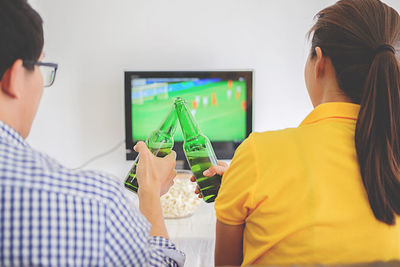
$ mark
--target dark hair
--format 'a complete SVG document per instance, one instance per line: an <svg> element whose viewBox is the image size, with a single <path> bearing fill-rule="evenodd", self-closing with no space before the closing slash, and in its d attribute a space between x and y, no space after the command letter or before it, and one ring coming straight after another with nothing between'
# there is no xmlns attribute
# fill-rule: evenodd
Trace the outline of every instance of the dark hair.
<svg viewBox="0 0 400 267"><path fill-rule="evenodd" d="M316 23L309 32L310 36L313 32L312 45L312 56L315 56L315 47L320 47L324 55L330 58L336 72L337 81L343 93L355 103L360 104L360 110L355 133L355 143L361 175L371 208L375 216L378 220L390 225L395 224L395 214L400 215L400 75L399 62L395 54L395 48L400 45L400 21L399 14L392 8L378 0L342 0L318 13Z"/></svg>
<svg viewBox="0 0 400 267"><path fill-rule="evenodd" d="M11 67L14 62L18 59L35 61L40 57L43 47L44 40L43 37L43 33L42 20L39 14L28 4L26 0L0 0L0 72L0 80L7 69ZM23 64L28 69L33 69L33 65Z"/></svg>

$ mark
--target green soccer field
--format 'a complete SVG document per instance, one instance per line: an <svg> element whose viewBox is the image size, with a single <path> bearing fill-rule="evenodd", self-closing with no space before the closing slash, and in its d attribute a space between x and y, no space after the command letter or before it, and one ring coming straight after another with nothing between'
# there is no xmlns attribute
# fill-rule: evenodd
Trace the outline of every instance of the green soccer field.
<svg viewBox="0 0 400 267"><path fill-rule="evenodd" d="M212 141L222 141L243 140L246 136L246 83L243 81L221 81L172 92L164 93L132 101L132 131L134 140L144 140L153 131L158 127L172 106L175 97L181 97L185 99L192 110L192 113L197 121L202 132ZM179 125L175 137L175 141L183 141L182 134Z"/></svg>

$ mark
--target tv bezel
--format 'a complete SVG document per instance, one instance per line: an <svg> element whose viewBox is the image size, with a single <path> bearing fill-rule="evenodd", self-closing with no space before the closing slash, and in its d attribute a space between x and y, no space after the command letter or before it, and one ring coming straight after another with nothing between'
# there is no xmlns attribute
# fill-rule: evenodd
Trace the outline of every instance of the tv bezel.
<svg viewBox="0 0 400 267"><path fill-rule="evenodd" d="M139 78L175 78L214 78L212 77L223 78L229 80L236 80L242 77L246 80L246 139L252 131L253 117L253 70L207 70L203 71L124 71L125 103L125 133L126 137L125 141L126 147L126 160L134 160L138 154L132 149L138 140L133 140L132 125L132 119L131 82L132 76L136 76ZM215 153L218 159L231 159L236 149L241 143L244 140L238 141L225 141L223 142L210 140L215 151ZM186 162L183 150L183 142L175 142L174 146L174 150L177 154L177 160L183 160Z"/></svg>

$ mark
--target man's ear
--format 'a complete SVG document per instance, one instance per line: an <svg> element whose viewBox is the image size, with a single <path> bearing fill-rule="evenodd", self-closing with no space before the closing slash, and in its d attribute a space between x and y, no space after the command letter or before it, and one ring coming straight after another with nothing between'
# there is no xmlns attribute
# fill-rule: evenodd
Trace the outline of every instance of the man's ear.
<svg viewBox="0 0 400 267"><path fill-rule="evenodd" d="M325 73L326 58L323 55L322 51L320 47L316 47L315 50L316 54L316 58L315 71L316 78L321 78Z"/></svg>
<svg viewBox="0 0 400 267"><path fill-rule="evenodd" d="M23 62L21 59L17 59L12 65L9 69L7 69L3 76L1 81L0 82L0 89L6 94L12 98L19 99L21 96L21 91L23 87L24 75L23 76L24 72Z"/></svg>

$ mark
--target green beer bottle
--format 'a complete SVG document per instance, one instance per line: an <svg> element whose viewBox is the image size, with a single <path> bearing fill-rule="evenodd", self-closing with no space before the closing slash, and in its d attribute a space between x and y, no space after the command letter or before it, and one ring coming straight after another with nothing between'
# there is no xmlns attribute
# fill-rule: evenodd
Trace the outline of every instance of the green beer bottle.
<svg viewBox="0 0 400 267"><path fill-rule="evenodd" d="M164 157L170 153L173 147L174 143L173 137L175 133L177 124L176 123L177 119L177 115L173 106L164 120L161 124L159 128L151 133L146 140L146 144L150 151L155 155L159 157ZM132 168L128 174L125 183L125 187L137 193L138 189L138 184L136 176L136 169L139 159L138 155L135 160Z"/></svg>
<svg viewBox="0 0 400 267"><path fill-rule="evenodd" d="M221 184L221 175L215 175L211 177L205 177L202 172L206 170L212 165L217 165L217 159L209 139L202 133L184 99L178 97L175 102L175 107L182 131L184 138L184 142L183 149L190 167L192 171L205 202L209 203L214 202Z"/></svg>

